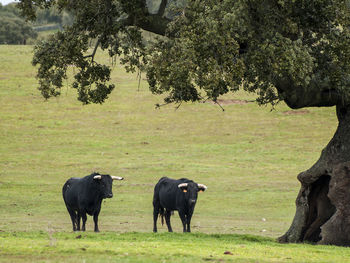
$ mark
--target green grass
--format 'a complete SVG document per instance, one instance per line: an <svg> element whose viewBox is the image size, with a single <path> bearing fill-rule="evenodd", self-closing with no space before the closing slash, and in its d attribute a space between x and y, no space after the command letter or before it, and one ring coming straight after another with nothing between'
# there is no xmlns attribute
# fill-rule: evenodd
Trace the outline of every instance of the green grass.
<svg viewBox="0 0 350 263"><path fill-rule="evenodd" d="M159 234L147 233L117 233L109 232L97 234L85 233L81 234L73 233L47 233L42 232L19 233L15 232L11 233L0 234L0 240L4 246L1 253L7 259L10 254L10 259L16 262L30 261L63 262L171 262L272 262L350 262L347 251L343 248L329 246L295 245L297 244L283 245L276 243L273 239L249 235L221 234L204 234L200 233L192 234L166 233Z"/></svg>
<svg viewBox="0 0 350 263"><path fill-rule="evenodd" d="M112 77L116 89L105 104L83 106L77 100L75 91L64 86L61 98L45 101L36 89L35 68L31 67L32 46L0 46L0 260L4 262L15 261L84 261L88 262L135 261L178 261L183 262L232 260L239 262L346 262L340 258L350 256L348 249L322 246L277 244L274 240L288 229L293 218L295 210L294 202L300 186L296 178L298 173L310 167L318 158L322 149L333 135L337 123L334 108L308 108L306 114L285 114L289 109L282 104L272 111L270 107L260 107L253 103L224 105L225 113L219 107L209 103L184 104L176 111L172 105L156 109L154 105L162 102L162 97L151 95L144 80L138 90L136 76L125 72L120 66L115 66ZM87 175L93 171L126 177L125 181L113 183L114 197L103 202L99 225L102 234L84 233L81 239L74 238L80 233L71 233L71 223L61 196L61 189L67 178ZM209 189L200 195L192 221L193 234L167 234L165 226L159 226L160 234L152 235L152 204L153 186L162 175L174 178L187 177L207 185ZM172 219L174 232L181 232L180 220L176 212ZM240 92L223 99L252 99L251 95ZM89 216L87 224L87 231L93 230L92 220ZM110 61L100 51L98 60ZM234 255L224 255L225 250L231 251ZM48 232L53 232L54 243L50 238Z"/></svg>

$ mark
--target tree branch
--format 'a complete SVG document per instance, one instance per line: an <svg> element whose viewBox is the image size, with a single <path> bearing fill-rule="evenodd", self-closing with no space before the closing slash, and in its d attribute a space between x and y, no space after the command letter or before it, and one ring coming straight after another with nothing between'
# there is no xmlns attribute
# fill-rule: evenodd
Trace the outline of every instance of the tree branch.
<svg viewBox="0 0 350 263"><path fill-rule="evenodd" d="M85 56L83 57L86 58L90 58L91 56L91 63L94 62L94 58L98 47L100 43L100 39L98 39L96 43L93 51L92 54Z"/></svg>
<svg viewBox="0 0 350 263"><path fill-rule="evenodd" d="M148 21L136 21L135 25L147 31L160 35L165 35L167 26L169 22L171 22L172 21L164 17L162 17L157 14L155 15L148 15L147 20Z"/></svg>
<svg viewBox="0 0 350 263"><path fill-rule="evenodd" d="M171 19L167 18L164 16L168 0L162 0L159 6L158 12L155 14L148 13L146 5L144 7L143 17L140 20L140 17L136 17L135 15L126 14L126 16L121 19L124 25L127 26L136 26L144 30L160 35L165 35L166 29L169 22L171 22Z"/></svg>
<svg viewBox="0 0 350 263"><path fill-rule="evenodd" d="M283 80L284 81L279 80L275 85L277 89L279 94L289 107L293 109L297 109L307 107L329 107L337 105L342 106L348 103L339 91L328 87L326 84L319 83L315 80L310 82L310 84L306 87L294 86L291 81Z"/></svg>
<svg viewBox="0 0 350 263"><path fill-rule="evenodd" d="M161 17L165 16L164 15L167 4L168 1L166 0L162 0L162 1L160 5L159 10L157 15Z"/></svg>
<svg viewBox="0 0 350 263"><path fill-rule="evenodd" d="M220 105L222 104L219 104L217 100L213 100L215 104L216 104L223 110L221 111L225 111L225 109Z"/></svg>

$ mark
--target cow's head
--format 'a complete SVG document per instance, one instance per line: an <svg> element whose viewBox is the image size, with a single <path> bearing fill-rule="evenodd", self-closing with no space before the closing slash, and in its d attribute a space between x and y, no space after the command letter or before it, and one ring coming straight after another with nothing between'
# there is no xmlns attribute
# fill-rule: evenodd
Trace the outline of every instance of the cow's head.
<svg viewBox="0 0 350 263"><path fill-rule="evenodd" d="M198 192L203 191L204 191L208 188L206 186L202 184L198 184L194 182L189 182L187 183L182 183L178 185L178 186L185 195L185 199L188 203L189 206L194 206L197 200L198 194Z"/></svg>
<svg viewBox="0 0 350 263"><path fill-rule="evenodd" d="M96 183L97 183L98 187L98 189L103 199L104 198L113 198L112 187L113 180L123 180L123 178L121 177L115 176L111 176L107 174L100 174L96 173L93 178Z"/></svg>

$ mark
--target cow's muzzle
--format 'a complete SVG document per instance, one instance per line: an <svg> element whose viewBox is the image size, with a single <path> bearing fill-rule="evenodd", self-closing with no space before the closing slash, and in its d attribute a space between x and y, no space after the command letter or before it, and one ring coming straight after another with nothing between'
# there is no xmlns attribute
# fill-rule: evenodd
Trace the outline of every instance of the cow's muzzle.
<svg viewBox="0 0 350 263"><path fill-rule="evenodd" d="M113 196L113 194L111 193L106 195L108 196L105 198L112 198Z"/></svg>

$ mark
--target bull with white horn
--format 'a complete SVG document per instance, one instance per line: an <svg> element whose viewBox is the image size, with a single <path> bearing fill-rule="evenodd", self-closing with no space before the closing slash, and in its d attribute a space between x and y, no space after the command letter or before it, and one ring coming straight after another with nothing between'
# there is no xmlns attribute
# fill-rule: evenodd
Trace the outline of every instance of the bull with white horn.
<svg viewBox="0 0 350 263"><path fill-rule="evenodd" d="M67 180L62 189L63 197L66 207L70 215L73 227L73 231L80 231L80 219L82 219L82 226L81 230L85 232L85 226L87 218L87 214L93 216L94 224L94 231L99 233L98 218L100 212L102 200L106 198L113 198L112 185L113 180L123 180L123 177L115 176L111 176L107 174L92 173L91 175L81 178L71 178Z"/></svg>
<svg viewBox="0 0 350 263"><path fill-rule="evenodd" d="M190 226L191 220L197 200L198 192L204 191L208 188L203 184L198 184L191 180L184 178L177 180L172 179L164 177L159 180L154 189L154 193L153 204L154 210L153 214L154 224L153 231L157 233L157 223L158 215L160 215L163 223L164 216L169 232L172 232L172 228L170 222L170 217L173 211L177 210L181 219L183 226L183 232L191 232Z"/></svg>

